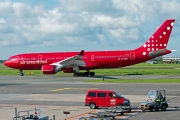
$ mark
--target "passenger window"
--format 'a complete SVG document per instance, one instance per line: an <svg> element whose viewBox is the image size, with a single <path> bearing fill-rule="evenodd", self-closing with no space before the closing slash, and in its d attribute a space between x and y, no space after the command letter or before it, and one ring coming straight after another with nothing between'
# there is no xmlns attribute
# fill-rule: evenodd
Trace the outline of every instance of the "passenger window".
<svg viewBox="0 0 180 120"><path fill-rule="evenodd" d="M106 93L98 93L98 95L96 96L101 97L106 97Z"/></svg>
<svg viewBox="0 0 180 120"><path fill-rule="evenodd" d="M88 97L96 97L96 93L94 92L89 92L88 95Z"/></svg>

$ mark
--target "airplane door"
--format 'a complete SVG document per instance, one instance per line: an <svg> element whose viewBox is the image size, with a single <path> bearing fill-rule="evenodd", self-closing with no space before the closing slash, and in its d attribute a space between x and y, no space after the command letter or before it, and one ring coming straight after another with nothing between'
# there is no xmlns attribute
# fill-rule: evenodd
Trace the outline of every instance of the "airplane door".
<svg viewBox="0 0 180 120"><path fill-rule="evenodd" d="M135 58L135 52L130 52L130 60L134 60Z"/></svg>
<svg viewBox="0 0 180 120"><path fill-rule="evenodd" d="M15 59L14 63L18 63L19 59L19 56L16 56Z"/></svg>
<svg viewBox="0 0 180 120"><path fill-rule="evenodd" d="M42 55L39 55L38 58L39 61L43 60L42 59Z"/></svg>
<svg viewBox="0 0 180 120"><path fill-rule="evenodd" d="M92 53L91 57L91 61L94 61L94 55Z"/></svg>

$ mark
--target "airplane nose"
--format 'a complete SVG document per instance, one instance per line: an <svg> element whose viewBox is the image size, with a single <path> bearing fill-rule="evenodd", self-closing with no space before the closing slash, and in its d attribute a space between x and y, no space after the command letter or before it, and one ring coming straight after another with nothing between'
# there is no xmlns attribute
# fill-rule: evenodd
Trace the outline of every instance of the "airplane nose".
<svg viewBox="0 0 180 120"><path fill-rule="evenodd" d="M15 62L11 60L6 60L4 63L4 65L10 68L15 68L15 70L18 66L18 64L15 64Z"/></svg>
<svg viewBox="0 0 180 120"><path fill-rule="evenodd" d="M5 66L9 67L10 63L10 61L6 60L4 63Z"/></svg>

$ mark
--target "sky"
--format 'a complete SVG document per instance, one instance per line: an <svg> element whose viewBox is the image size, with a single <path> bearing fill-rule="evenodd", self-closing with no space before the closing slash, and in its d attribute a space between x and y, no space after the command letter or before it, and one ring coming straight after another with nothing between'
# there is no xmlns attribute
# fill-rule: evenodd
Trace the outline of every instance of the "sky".
<svg viewBox="0 0 180 120"><path fill-rule="evenodd" d="M171 18L176 19L172 33L167 48L172 50L176 50L176 52L171 53L170 56L180 56L180 10L180 0L0 0L0 59L7 59L11 56L16 54L32 52L43 52L78 51L83 50L87 51L102 50L115 50L134 49L142 45L147 41L147 40L165 20Z"/></svg>

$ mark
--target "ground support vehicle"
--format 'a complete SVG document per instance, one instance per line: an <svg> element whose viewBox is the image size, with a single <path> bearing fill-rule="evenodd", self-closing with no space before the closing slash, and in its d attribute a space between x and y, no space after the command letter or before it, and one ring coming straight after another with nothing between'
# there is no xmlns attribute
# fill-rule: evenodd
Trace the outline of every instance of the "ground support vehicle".
<svg viewBox="0 0 180 120"><path fill-rule="evenodd" d="M168 109L168 104L166 100L166 91L164 90L148 90L148 98L146 102L140 103L140 109L143 111L148 110L152 111L154 110L158 111L159 109L163 111L166 111L167 107Z"/></svg>
<svg viewBox="0 0 180 120"><path fill-rule="evenodd" d="M100 89L94 90L95 89L91 90L88 90L86 94L85 101L85 106L89 106L91 109L95 109L101 107L107 107L105 108L111 107L115 107L120 108L124 106L130 106L130 104L130 100L122 96L117 92L112 90L98 90ZM128 110L131 111L130 107L129 108Z"/></svg>

